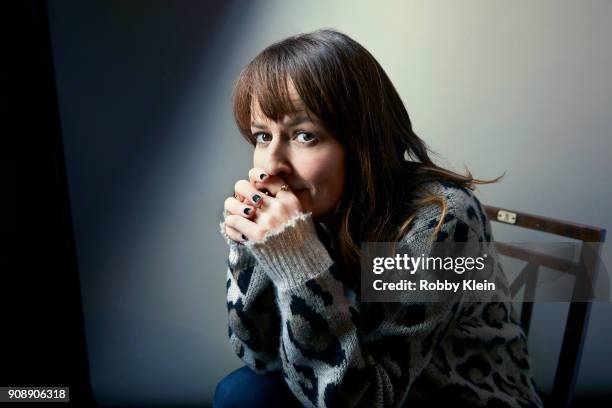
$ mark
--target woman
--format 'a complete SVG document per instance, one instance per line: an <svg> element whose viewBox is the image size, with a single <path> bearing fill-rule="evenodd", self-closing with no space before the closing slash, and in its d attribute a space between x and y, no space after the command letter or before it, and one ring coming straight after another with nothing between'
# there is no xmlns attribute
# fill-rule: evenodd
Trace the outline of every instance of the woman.
<svg viewBox="0 0 612 408"><path fill-rule="evenodd" d="M234 195L225 201L221 231L230 246L227 288L230 344L246 366L225 377L217 387L214 406L399 406L412 403L436 405L446 402L461 406L542 406L531 376L525 337L507 300L491 303L448 302L444 303L368 303L360 301L360 243L365 242L397 242L426 254L434 241L473 242L494 254L489 221L471 190L481 181L440 168L430 160L425 143L414 133L405 107L385 72L369 52L348 36L331 30L322 30L292 37L266 48L241 72L234 89L234 115L241 133L254 147L253 166L247 179L236 182ZM495 280L502 288L508 286L499 265L495 261Z"/></svg>

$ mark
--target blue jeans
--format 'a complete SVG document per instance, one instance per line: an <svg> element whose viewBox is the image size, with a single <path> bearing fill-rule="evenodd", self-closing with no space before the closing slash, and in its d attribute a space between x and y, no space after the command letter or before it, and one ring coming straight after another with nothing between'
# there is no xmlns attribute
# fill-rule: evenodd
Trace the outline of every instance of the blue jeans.
<svg viewBox="0 0 612 408"><path fill-rule="evenodd" d="M281 372L276 372L264 375L255 374L249 367L245 366L232 372L221 380L216 387L213 403L213 408L251 407L300 407L302 406L292 393L284 381Z"/></svg>

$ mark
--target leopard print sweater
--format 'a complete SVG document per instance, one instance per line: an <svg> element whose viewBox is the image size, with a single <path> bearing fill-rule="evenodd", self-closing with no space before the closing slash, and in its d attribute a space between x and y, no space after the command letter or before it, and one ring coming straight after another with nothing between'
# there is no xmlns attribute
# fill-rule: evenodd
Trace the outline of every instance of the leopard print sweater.
<svg viewBox="0 0 612 408"><path fill-rule="evenodd" d="M526 336L519 325L512 304L506 299L488 302L408 303L368 303L359 301L358 290L350 285L334 262L335 246L333 235L312 219L311 214L301 214L260 242L236 243L227 236L221 222L221 231L230 246L227 274L227 302L230 344L240 359L258 374L281 370L288 387L304 406L317 407L362 406L366 407L409 406L437 406L540 407L542 403L531 375ZM477 242L487 247L488 253L495 254L490 224L479 201L470 190L438 182L429 184L429 191L446 198L448 211L435 241ZM419 253L427 253L432 233L441 216L439 206L433 205L419 209L412 227L402 241L405 245L419 247ZM496 261L496 283L507 290L507 283L500 264Z"/></svg>

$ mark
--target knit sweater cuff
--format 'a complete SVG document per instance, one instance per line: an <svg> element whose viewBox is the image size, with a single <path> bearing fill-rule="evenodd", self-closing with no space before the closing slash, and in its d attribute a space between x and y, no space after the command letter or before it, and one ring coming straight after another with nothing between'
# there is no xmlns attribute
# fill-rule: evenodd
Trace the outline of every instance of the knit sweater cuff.
<svg viewBox="0 0 612 408"><path fill-rule="evenodd" d="M252 263L253 257L247 248L242 244L233 240L229 236L225 231L225 226L224 221L220 221L220 233L224 238L230 249L228 259L228 265L233 269L237 267L243 267Z"/></svg>
<svg viewBox="0 0 612 408"><path fill-rule="evenodd" d="M298 286L328 270L333 264L331 257L317 235L311 212L308 213L300 213L293 217L279 230L271 231L260 241L249 241L244 244L250 250L278 289L288 289Z"/></svg>

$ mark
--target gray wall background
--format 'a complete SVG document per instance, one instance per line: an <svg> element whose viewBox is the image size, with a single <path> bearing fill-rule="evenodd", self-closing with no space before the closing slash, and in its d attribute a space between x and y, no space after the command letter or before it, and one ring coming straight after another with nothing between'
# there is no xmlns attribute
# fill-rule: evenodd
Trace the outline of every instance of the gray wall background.
<svg viewBox="0 0 612 408"><path fill-rule="evenodd" d="M244 2L94 1L84 2L51 0L49 8L60 109L85 312L87 344L94 396L103 404L167 403L172 405L210 402L216 381L241 364L227 344L224 288L226 247L217 230L223 201L251 166L250 148L240 137L231 117L230 90L238 71L265 46L289 35L328 26L345 32L367 47L385 68L403 98L417 132L440 156L439 162L460 171L465 163L477 177L490 178L507 171L504 182L479 188L479 196L484 203L612 229L610 176L612 145L612 2L608 0L570 1L391 1L376 3L348 1L272 1ZM609 392L612 385L611 304L595 304L578 384L579 394ZM530 342L537 379L545 388L550 386L567 307L563 304L537 305ZM520 240L512 230L496 228L497 240Z"/></svg>

